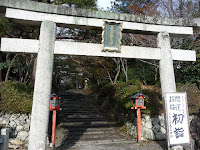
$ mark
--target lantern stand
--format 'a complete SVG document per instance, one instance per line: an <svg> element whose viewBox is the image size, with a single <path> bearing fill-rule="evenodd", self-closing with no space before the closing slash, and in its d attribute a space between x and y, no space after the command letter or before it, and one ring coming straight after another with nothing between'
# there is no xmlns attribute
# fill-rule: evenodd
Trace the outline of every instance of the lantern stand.
<svg viewBox="0 0 200 150"><path fill-rule="evenodd" d="M131 109L137 109L137 130L138 138L138 142L141 142L142 141L141 134L141 110L139 109L146 109L146 107L144 105L144 101L145 97L143 93L142 92L138 92L140 93L137 93L130 97L133 103L133 107L132 105Z"/></svg>
<svg viewBox="0 0 200 150"><path fill-rule="evenodd" d="M52 94L50 102L50 111L53 111L52 124L52 149L55 149L55 145L56 133L56 111L60 111L61 110L60 105L60 100L62 99L55 94Z"/></svg>

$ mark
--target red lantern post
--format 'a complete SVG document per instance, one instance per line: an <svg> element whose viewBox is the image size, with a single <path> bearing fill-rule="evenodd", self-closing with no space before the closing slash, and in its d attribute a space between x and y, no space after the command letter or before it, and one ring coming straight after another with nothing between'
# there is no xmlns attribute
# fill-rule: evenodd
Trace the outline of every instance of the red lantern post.
<svg viewBox="0 0 200 150"><path fill-rule="evenodd" d="M144 107L144 102L145 96L141 93L136 93L136 94L131 97L131 98L133 102L133 107L132 105L131 109L137 109L137 128L138 138L138 142L142 141L141 134L141 110L139 109L146 109L145 105Z"/></svg>
<svg viewBox="0 0 200 150"><path fill-rule="evenodd" d="M56 132L56 111L59 111L60 109L60 102L61 98L57 96L55 95L57 94L53 94L50 101L50 111L53 111L52 124L52 148L55 148L55 144Z"/></svg>

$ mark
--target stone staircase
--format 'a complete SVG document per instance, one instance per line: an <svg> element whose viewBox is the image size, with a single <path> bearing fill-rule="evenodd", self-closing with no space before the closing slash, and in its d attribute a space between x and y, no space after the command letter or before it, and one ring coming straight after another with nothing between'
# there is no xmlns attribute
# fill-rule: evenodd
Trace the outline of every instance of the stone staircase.
<svg viewBox="0 0 200 150"><path fill-rule="evenodd" d="M165 142L159 143L153 141L147 142L138 143L118 130L118 128L113 122L107 121L103 118L97 110L95 110L95 105L94 107L88 97L83 94L75 92L66 92L68 93L62 96L61 104L62 110L59 115L58 120L59 124L57 127L56 150L153 150L151 149L159 150L166 149Z"/></svg>
<svg viewBox="0 0 200 150"><path fill-rule="evenodd" d="M91 103L91 101L84 94L70 92L65 95L62 95L62 99L61 104L62 110L60 114L60 124L61 136L59 137L63 137L59 140L65 140L61 143L62 144L55 149L58 150L63 150L67 149L74 150L81 150L85 148L86 149L95 149L100 146L105 145L109 146L111 145L115 145L123 143L124 144L135 144L136 142L132 140L126 138L117 132L114 123L106 121L97 111Z"/></svg>

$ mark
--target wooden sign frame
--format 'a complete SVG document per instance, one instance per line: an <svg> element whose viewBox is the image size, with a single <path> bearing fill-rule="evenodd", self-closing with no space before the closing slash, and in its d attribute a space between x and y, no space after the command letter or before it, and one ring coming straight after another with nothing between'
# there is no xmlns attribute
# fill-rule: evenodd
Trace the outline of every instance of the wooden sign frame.
<svg viewBox="0 0 200 150"><path fill-rule="evenodd" d="M123 28L122 30L122 22L117 21L103 20L104 23L103 24L102 41L102 51L117 52L121 53L121 48L122 32Z"/></svg>

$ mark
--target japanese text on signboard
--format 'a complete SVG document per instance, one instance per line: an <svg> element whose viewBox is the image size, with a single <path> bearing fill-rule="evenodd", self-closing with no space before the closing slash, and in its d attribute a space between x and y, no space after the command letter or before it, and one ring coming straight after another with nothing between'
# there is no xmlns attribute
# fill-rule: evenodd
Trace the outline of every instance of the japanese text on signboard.
<svg viewBox="0 0 200 150"><path fill-rule="evenodd" d="M103 31L102 36L102 50L105 51L112 51L119 52L121 51L121 47L122 31L122 23L120 22L108 21L104 21Z"/></svg>
<svg viewBox="0 0 200 150"><path fill-rule="evenodd" d="M187 104L186 93L167 93L166 96L166 111L168 135L168 141L170 145L180 144L185 143L189 143L190 141L189 137L189 133L188 114L188 108Z"/></svg>

